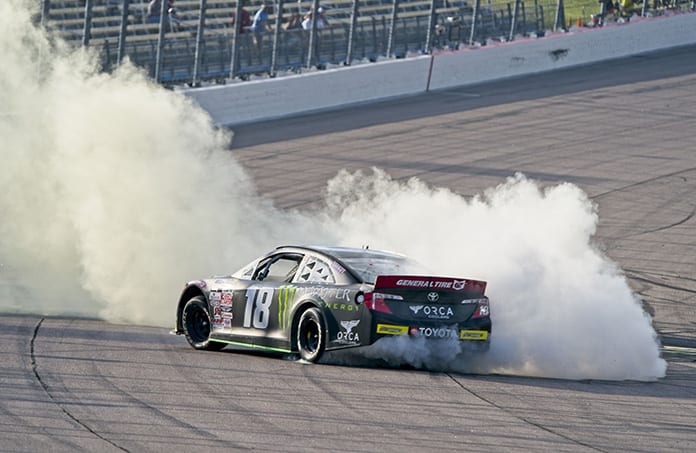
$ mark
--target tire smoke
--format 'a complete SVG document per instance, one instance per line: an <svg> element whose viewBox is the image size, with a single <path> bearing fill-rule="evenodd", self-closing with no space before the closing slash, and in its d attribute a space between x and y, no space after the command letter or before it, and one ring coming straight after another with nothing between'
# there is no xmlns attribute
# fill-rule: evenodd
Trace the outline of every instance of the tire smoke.
<svg viewBox="0 0 696 453"><path fill-rule="evenodd" d="M282 211L256 192L253 182L225 148L231 137L215 129L208 116L184 97L153 84L138 70L127 63L112 74L102 73L92 52L69 49L33 25L27 0L0 1L0 46L4 59L0 69L0 132L3 161L0 189L0 312L95 316L111 321L172 327L177 295L185 280L231 272L263 252L282 243L362 245L404 253L429 266L435 273L488 280L494 330L488 354L470 354L457 342L434 345L417 338L390 338L364 349L363 356L442 371L515 374L576 379L655 379L665 375L666 364L660 357L655 331L618 267L594 247L592 240L598 220L595 207L580 189L568 183L543 189L520 174L472 199L413 180L398 183L383 171L340 173L327 184L325 207L313 212Z"/></svg>

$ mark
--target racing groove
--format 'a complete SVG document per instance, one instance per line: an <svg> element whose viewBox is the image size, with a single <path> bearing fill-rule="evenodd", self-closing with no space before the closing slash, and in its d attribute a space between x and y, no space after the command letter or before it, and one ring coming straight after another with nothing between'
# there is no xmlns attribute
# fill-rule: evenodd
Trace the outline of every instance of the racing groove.
<svg viewBox="0 0 696 453"><path fill-rule="evenodd" d="M643 298L666 347L667 376L655 383L571 381L505 376L458 375L374 366L344 366L342 357L329 357L327 364L316 366L254 352L200 353L163 329L113 325L93 320L5 315L1 317L0 436L3 451L144 451L217 449L390 451L397 450L696 451L695 408L696 386L695 231L696 156L692 155L696 122L696 49L692 47L549 75L446 91L377 105L237 129L232 151L255 177L260 190L283 207L307 206L318 201L326 180L342 168L357 169L377 165L399 179L416 176L434 185L447 187L465 194L475 194L519 170L547 184L571 180L598 202L601 221L597 237L605 252L623 267L634 290Z"/></svg>

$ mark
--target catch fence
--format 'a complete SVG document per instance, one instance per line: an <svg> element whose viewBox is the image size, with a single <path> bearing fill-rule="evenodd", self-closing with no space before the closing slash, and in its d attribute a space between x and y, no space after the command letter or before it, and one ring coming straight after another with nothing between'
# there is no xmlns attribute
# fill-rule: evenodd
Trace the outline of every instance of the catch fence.
<svg viewBox="0 0 696 453"><path fill-rule="evenodd" d="M572 26L600 26L609 21L626 21L633 17L696 9L696 0L627 0L614 4L605 4L592 0L398 0L319 0L287 2L283 0L267 1L269 29L261 33L254 32L242 19L248 15L252 20L263 0L242 0L235 2L220 0L164 0L154 2L149 13L147 0L41 0L41 24L56 31L73 44L98 48L105 69L115 68L127 57L136 65L145 68L154 80L167 84L186 83L195 86L204 81L223 81L255 75L273 76L283 71L299 72L388 58L401 58L412 55L513 40L521 36L542 36L550 31L565 30ZM311 15L312 10L322 14Z"/></svg>

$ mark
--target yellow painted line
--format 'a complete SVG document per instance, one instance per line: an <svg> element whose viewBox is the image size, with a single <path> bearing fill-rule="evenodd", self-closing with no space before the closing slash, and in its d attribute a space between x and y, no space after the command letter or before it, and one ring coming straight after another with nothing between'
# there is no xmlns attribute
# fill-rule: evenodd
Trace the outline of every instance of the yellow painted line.
<svg viewBox="0 0 696 453"><path fill-rule="evenodd" d="M662 349L663 351L671 353L676 353L690 355L696 355L696 348L681 347L675 346L663 346Z"/></svg>

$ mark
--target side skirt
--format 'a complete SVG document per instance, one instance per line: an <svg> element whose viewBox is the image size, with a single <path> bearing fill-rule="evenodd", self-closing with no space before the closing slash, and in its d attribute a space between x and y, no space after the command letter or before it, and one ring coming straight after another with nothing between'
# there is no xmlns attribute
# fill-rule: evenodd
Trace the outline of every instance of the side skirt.
<svg viewBox="0 0 696 453"><path fill-rule="evenodd" d="M260 338L254 339L247 337L227 337L218 334L210 338L211 341L249 348L282 353L293 353L291 351L285 342L269 339L262 339ZM264 344L257 344L260 339ZM255 339L258 342L254 342Z"/></svg>

